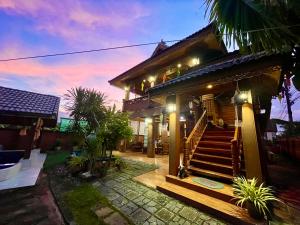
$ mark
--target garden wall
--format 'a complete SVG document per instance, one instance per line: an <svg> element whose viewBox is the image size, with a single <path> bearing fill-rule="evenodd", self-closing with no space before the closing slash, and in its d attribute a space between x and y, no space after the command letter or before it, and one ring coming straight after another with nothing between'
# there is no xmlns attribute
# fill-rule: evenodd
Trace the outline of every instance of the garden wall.
<svg viewBox="0 0 300 225"><path fill-rule="evenodd" d="M56 131L51 131L45 130L41 131L41 135L35 146L32 146L33 132L35 131L31 130L27 130L27 135L23 136L19 136L20 129L5 128L1 128L0 131L0 145L3 145L4 150L8 150L23 149L29 151L34 147L39 148L44 151L49 150L53 150L57 139L60 139L62 149L69 150L71 151L73 142L72 138L72 134L60 133L62 132Z"/></svg>

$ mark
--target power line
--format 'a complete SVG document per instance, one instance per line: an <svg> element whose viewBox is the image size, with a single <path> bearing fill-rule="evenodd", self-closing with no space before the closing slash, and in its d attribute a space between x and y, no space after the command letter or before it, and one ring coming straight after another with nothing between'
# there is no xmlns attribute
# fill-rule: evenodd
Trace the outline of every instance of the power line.
<svg viewBox="0 0 300 225"><path fill-rule="evenodd" d="M30 59L43 58L61 56L71 55L89 53L105 51L121 49L128 48L145 46L158 44L161 42L147 42L149 43L144 43L127 45L111 47L95 49L85 50L79 51L75 51L59 53L48 54L31 56L27 56L12 58L4 59L0 59L0 62L6 62L13 61ZM288 28L300 26L300 24L295 24L297 25L283 26L274 27L258 29L245 31L239 33L250 33L277 29ZM190 40L197 39L196 37L194 38L187 38L175 40L168 40L163 42L167 42L165 43L179 42L185 40ZM233 34L218 34L215 36L222 36L231 35Z"/></svg>

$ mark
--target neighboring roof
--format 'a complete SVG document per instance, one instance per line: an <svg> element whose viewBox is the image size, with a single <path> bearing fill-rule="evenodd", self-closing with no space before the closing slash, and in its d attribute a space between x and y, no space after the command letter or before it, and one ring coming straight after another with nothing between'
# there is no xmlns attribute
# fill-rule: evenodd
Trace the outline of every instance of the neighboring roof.
<svg viewBox="0 0 300 225"><path fill-rule="evenodd" d="M139 68L141 68L147 64L148 63L155 60L164 55L168 54L173 50L179 48L189 41L199 37L201 35L211 30L211 31L215 31L215 27L214 23L212 23L207 26L203 28L189 36L174 44L164 49L160 49L159 54L155 54L153 55L149 58L140 63L133 67L116 77L109 81L110 84L114 84L116 81L121 79L127 75L129 73ZM222 40L222 42L221 43L223 51L227 53L227 50L225 45Z"/></svg>
<svg viewBox="0 0 300 225"><path fill-rule="evenodd" d="M270 119L267 124L267 128L266 128L265 132L277 132L277 128L276 121L272 119Z"/></svg>
<svg viewBox="0 0 300 225"><path fill-rule="evenodd" d="M6 117L17 117L22 119L22 117L35 118L39 118L48 119L56 122L58 113L60 98L55 96L48 95L42 94L26 91L9 88L0 86L0 111L1 121L3 124L3 119ZM18 125L23 125L22 123Z"/></svg>
<svg viewBox="0 0 300 225"><path fill-rule="evenodd" d="M164 83L159 84L149 89L148 91L152 93L159 89L176 84L181 82L208 75L209 74L223 70L229 69L233 67L238 65L242 65L262 59L269 56L280 55L275 53L274 54L270 53L262 52L254 54L242 55L240 55L239 51L234 51L234 52L226 54L226 55L206 65L201 66L183 75L168 81Z"/></svg>

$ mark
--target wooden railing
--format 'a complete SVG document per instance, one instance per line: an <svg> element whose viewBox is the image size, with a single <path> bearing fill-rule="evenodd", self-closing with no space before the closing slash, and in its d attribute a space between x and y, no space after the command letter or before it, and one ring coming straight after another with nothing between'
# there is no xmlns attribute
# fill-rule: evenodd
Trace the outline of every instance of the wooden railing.
<svg viewBox="0 0 300 225"><path fill-rule="evenodd" d="M189 135L188 137L184 137L185 144L184 145L184 155L183 164L186 168L188 165L188 163L190 159L190 155L193 154L193 153L197 146L206 128L207 124L207 115L206 110L205 110L200 118L197 122L193 129Z"/></svg>
<svg viewBox="0 0 300 225"><path fill-rule="evenodd" d="M233 172L233 176L237 176L240 175L241 169L241 161L242 147L241 134L240 127L236 126L235 130L234 137L231 141L232 162Z"/></svg>

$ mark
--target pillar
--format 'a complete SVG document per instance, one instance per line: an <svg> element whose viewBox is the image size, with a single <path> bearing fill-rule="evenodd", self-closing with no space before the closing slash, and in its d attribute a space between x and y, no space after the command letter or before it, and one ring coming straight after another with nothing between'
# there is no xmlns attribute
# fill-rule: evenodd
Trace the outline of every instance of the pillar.
<svg viewBox="0 0 300 225"><path fill-rule="evenodd" d="M243 146L245 162L246 173L246 177L250 179L254 177L258 179L259 182L262 182L262 174L260 158L259 152L259 148L257 136L255 120L253 108L252 101L251 91L249 91L248 98L248 103L244 103L242 106L242 134Z"/></svg>
<svg viewBox="0 0 300 225"><path fill-rule="evenodd" d="M172 175L177 176L179 164L180 164L180 120L179 122L180 116L180 97L177 93L176 98L176 109L175 111L170 113L169 116L169 129L170 133L169 154L169 174Z"/></svg>
<svg viewBox="0 0 300 225"><path fill-rule="evenodd" d="M125 87L124 89L125 93L124 99L125 101L129 100L130 90L130 88L129 87Z"/></svg>
<svg viewBox="0 0 300 225"><path fill-rule="evenodd" d="M148 138L147 153L147 157L152 158L154 158L155 157L154 146L153 128L153 124L154 122L152 118L147 120L147 126Z"/></svg>

